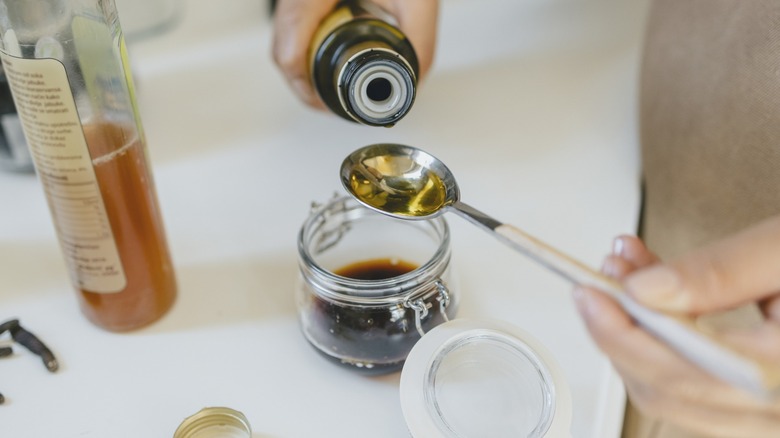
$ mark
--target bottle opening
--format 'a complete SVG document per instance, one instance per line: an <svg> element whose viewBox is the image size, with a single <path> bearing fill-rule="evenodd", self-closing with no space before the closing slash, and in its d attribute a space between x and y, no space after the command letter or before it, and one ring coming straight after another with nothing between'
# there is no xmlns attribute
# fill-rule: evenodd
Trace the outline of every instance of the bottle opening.
<svg viewBox="0 0 780 438"><path fill-rule="evenodd" d="M344 108L350 113L355 120L368 124L382 126L391 126L408 112L414 100L416 83L413 72L396 57L382 53L378 54L374 51L368 51L356 60L348 65L340 76L340 87L342 91Z"/></svg>
<svg viewBox="0 0 780 438"><path fill-rule="evenodd" d="M391 97L392 93L392 86L389 80L385 78L376 78L370 81L367 87L366 91L368 98L375 102L379 103L385 101Z"/></svg>

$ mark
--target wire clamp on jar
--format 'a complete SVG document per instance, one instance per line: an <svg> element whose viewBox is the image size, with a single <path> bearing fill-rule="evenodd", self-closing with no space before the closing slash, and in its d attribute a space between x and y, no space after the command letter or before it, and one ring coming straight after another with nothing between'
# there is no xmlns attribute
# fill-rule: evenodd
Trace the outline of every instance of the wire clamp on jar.
<svg viewBox="0 0 780 438"><path fill-rule="evenodd" d="M333 218L344 214L347 210L346 199L341 199L338 193L334 192L331 200L325 203L320 203L316 201L312 201L310 205L310 215L314 215L322 211L322 221L327 222ZM322 252L326 251L335 245L341 240L345 233L349 231L350 227L349 221L343 220L337 224L322 232L316 247L317 252Z"/></svg>
<svg viewBox="0 0 780 438"><path fill-rule="evenodd" d="M425 303L424 297L412 301L408 300L404 302L404 307L411 308L415 313L415 325L417 330L421 337L425 335L425 331L422 327L422 320L428 316L428 304ZM450 295L448 290L441 280L436 280L435 285L439 296L435 299L439 300L440 313L445 321L449 321L446 310L450 302Z"/></svg>
<svg viewBox="0 0 780 438"><path fill-rule="evenodd" d="M446 309L450 303L450 295L448 289L440 280L436 280L436 287L439 293L439 297L437 299L440 304L440 312L445 322L449 322L449 318L447 314Z"/></svg>

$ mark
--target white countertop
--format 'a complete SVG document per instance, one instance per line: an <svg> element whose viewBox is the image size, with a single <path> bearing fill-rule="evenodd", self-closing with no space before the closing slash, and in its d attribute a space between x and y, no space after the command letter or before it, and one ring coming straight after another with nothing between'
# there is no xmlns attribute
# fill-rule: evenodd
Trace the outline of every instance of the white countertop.
<svg viewBox="0 0 780 438"><path fill-rule="evenodd" d="M296 236L312 201L323 201L339 191L338 166L349 152L368 143L395 142L419 146L444 160L459 180L463 200L505 222L513 224L597 267L617 233L634 232L638 216L639 182L636 122L636 82L639 42L646 2L563 0L443 0L439 57L410 114L393 129L363 127L305 108L295 100L270 62L268 22L261 2L235 1L234 10L213 9L228 3L189 0L179 27L167 34L129 46L160 200L179 281L180 295L172 311L153 326L128 334L111 334L94 327L81 316L59 250L40 185L34 176L0 173L0 321L14 317L49 344L62 363L59 372L50 375L37 358L19 348L13 357L0 360L0 390L8 399L0 408L0 437L115 438L170 437L182 419L206 406L228 406L243 412L253 425L253 438L406 436L398 395L399 374L369 379L327 363L305 342L299 330L292 293L297 270ZM523 328L547 345L561 365L573 394L573 437L618 437L625 397L619 380L589 339L570 299L571 286L457 217L451 216L453 254L461 287L460 317L496 318Z"/></svg>

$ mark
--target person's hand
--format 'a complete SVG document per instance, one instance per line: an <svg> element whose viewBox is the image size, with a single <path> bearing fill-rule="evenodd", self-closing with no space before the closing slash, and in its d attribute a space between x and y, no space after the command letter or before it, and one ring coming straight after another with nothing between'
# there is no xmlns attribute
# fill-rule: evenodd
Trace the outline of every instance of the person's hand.
<svg viewBox="0 0 780 438"><path fill-rule="evenodd" d="M637 237L623 236L616 238L613 253L604 261L603 272L623 282L630 294L642 304L662 311L700 316L754 302L759 304L766 318L756 329L727 330L721 334L733 347L749 355L780 366L780 217L776 217L731 237L691 252L668 263L662 263ZM662 419L699 433L725 437L776 437L780 431L780 400L760 400L713 377L681 357L664 344L636 325L615 301L597 290L577 287L574 292L578 307L589 331L601 350L607 355L622 378L633 404L646 415Z"/></svg>
<svg viewBox="0 0 780 438"><path fill-rule="evenodd" d="M324 109L325 107L311 84L307 67L307 57L310 41L322 19L332 11L338 0L279 0L274 15L274 28L272 54L275 62L296 94L306 103L316 108ZM374 0L374 2L385 9L398 20L399 27L407 36L411 42L418 58L420 71L420 81L424 78L432 65L435 47L438 15L438 0Z"/></svg>

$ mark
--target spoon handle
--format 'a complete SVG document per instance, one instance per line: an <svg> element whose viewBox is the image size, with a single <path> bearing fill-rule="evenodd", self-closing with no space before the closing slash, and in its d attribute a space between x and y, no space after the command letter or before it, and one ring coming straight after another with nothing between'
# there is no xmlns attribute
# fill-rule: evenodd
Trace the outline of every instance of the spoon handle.
<svg viewBox="0 0 780 438"><path fill-rule="evenodd" d="M674 349L677 353L711 374L733 385L763 397L780 395L780 367L763 360L747 356L734 350L718 339L715 334L702 331L690 317L668 315L640 305L627 294L621 284L532 236L513 226L501 223L463 203L457 203L452 207L465 218L495 233L501 241L575 284L594 287L607 293L619 303L642 327Z"/></svg>

